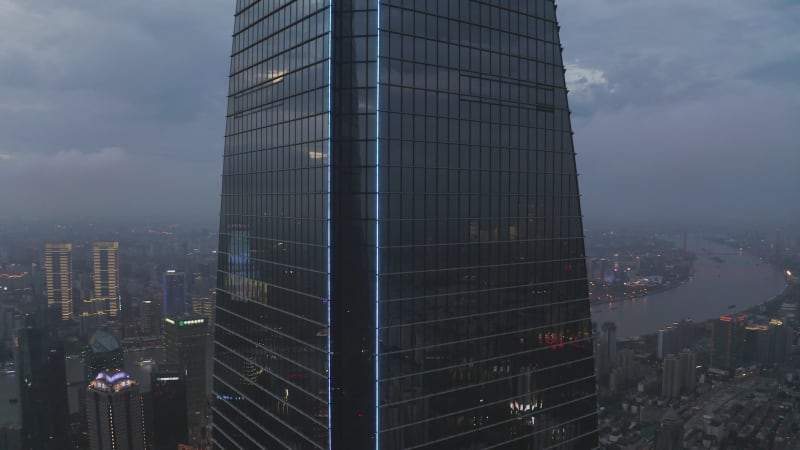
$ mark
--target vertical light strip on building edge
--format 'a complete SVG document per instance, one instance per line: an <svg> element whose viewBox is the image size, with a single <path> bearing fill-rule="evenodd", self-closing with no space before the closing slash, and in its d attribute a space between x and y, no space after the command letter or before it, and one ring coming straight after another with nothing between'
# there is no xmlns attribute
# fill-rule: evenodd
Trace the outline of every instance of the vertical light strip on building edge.
<svg viewBox="0 0 800 450"><path fill-rule="evenodd" d="M333 31L332 27L333 21L333 4L334 0L330 0L329 4L328 19L328 107L327 165L327 239L327 301L327 357L328 393L328 448L332 450L332 363L331 332L331 278L332 274L331 255L331 207L332 183L331 179L332 171L332 160L331 156L332 144L332 87L333 43L332 35Z"/></svg>
<svg viewBox="0 0 800 450"><path fill-rule="evenodd" d="M380 240L379 225L380 159L380 117L379 113L380 103L380 59L381 9L380 0L376 0L376 68L376 100L375 109L376 121L375 164L375 243L375 353L375 444L376 450L380 448L379 421L379 410L380 406L379 395L379 328L380 324L379 317L379 270L380 272L379 255Z"/></svg>

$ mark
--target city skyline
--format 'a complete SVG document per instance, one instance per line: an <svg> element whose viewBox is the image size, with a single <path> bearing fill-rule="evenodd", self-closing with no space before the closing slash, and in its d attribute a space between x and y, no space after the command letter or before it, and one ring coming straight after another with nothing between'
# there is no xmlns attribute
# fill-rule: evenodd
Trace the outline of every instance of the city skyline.
<svg viewBox="0 0 800 450"><path fill-rule="evenodd" d="M0 446L4 449L173 449L284 448L317 450L450 448L455 449L800 448L800 209L795 198L800 190L800 51L800 0L701 2L694 0L197 0L188 6L184 0L0 0L0 214Z"/></svg>
<svg viewBox="0 0 800 450"><path fill-rule="evenodd" d="M799 4L776 0L761 4L740 0L724 4L690 2L593 2L589 7L576 0L559 1L576 143L582 150L578 166L585 188L587 226L636 213L630 220L684 224L798 223L800 212L790 207L800 182L792 173L800 164L792 143L799 137L790 119L800 114L799 84L800 57L792 43L799 41ZM0 63L11 69L0 76L3 100L0 104L0 221L24 218L53 220L82 219L96 221L109 217L199 221L208 224L216 223L223 141L218 111L224 110L230 21L227 2L200 0L188 11L178 2L117 2L93 8L84 3L0 1L0 27L10 36L0 44ZM74 103L80 103L83 114L72 114ZM14 194L21 185L26 187L25 198ZM104 204L102 215L92 208ZM679 184L673 172L682 173Z"/></svg>

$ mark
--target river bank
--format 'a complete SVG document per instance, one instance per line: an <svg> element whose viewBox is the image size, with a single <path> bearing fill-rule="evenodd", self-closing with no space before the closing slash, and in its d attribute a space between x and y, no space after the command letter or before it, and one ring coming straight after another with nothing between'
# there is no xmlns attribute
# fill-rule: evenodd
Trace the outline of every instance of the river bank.
<svg viewBox="0 0 800 450"><path fill-rule="evenodd" d="M694 275L689 281L679 284L673 288L633 299L625 298L612 302L604 301L591 303L593 320L599 323L616 322L618 337L632 337L656 332L667 324L689 318L698 323L725 314L738 314L773 299L783 291L786 285L785 275L753 255L743 254L729 255L730 248L695 237L690 237L689 242L692 249L704 248L709 251L698 252L694 265ZM722 263L712 259L715 254L727 254Z"/></svg>
<svg viewBox="0 0 800 450"><path fill-rule="evenodd" d="M794 298L800 297L800 285L793 285L787 284L781 292L768 300L737 313L739 315L764 315L769 317L773 317L783 303ZM694 326L707 329L716 318L710 318L700 322L695 322ZM638 336L640 340L657 339L658 333L657 331L645 334Z"/></svg>
<svg viewBox="0 0 800 450"><path fill-rule="evenodd" d="M591 289L590 290L590 302L593 304L604 304L628 301L643 298L652 295L663 293L674 289L691 280L691 279L687 280L682 280L662 285L658 285L646 287L642 287L640 291L630 294L631 295L625 294L617 296L599 296L592 298Z"/></svg>

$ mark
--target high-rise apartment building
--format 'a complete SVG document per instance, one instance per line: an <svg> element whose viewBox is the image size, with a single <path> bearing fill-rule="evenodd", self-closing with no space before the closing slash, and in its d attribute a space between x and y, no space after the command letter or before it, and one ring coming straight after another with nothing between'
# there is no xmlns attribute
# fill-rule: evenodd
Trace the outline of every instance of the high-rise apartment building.
<svg viewBox="0 0 800 450"><path fill-rule="evenodd" d="M597 445L596 395L581 211L555 3L551 0L513 2L372 0L330 1L237 0L224 157L215 336L213 439L217 448L399 449L404 448L591 448Z"/></svg>
<svg viewBox="0 0 800 450"><path fill-rule="evenodd" d="M163 312L165 317L171 315L179 314L187 312L186 295L185 272L171 269L164 272L163 283Z"/></svg>
<svg viewBox="0 0 800 450"><path fill-rule="evenodd" d="M86 394L86 411L90 446L91 450L103 450L107 449L122 450L145 450L148 446L145 432L143 406L138 384L131 376L124 372L100 372L89 384Z"/></svg>
<svg viewBox="0 0 800 450"><path fill-rule="evenodd" d="M48 308L53 308L58 310L59 315L62 320L68 320L73 317L72 290L72 244L68 243L45 243L44 262L47 303Z"/></svg>
<svg viewBox="0 0 800 450"><path fill-rule="evenodd" d="M119 246L119 242L94 242L92 247L93 263L93 270L94 294L92 300L95 305L93 313L100 313L104 314L111 319L115 319L119 311L120 304L119 289L119 255L118 257Z"/></svg>
<svg viewBox="0 0 800 450"><path fill-rule="evenodd" d="M689 393L693 392L695 388L697 379L696 369L697 367L697 354L689 349L684 349L678 354L680 370L681 386L682 391Z"/></svg>
<svg viewBox="0 0 800 450"><path fill-rule="evenodd" d="M694 342L694 322L690 319L685 319L668 325L660 330L658 334L657 349L657 358L662 359L669 354L675 354L684 348L691 346Z"/></svg>
<svg viewBox="0 0 800 450"><path fill-rule="evenodd" d="M666 399L671 399L679 397L682 389L682 376L680 359L672 353L663 358L662 385L662 396Z"/></svg>
<svg viewBox="0 0 800 450"><path fill-rule="evenodd" d="M607 322L602 325L603 335L602 339L605 345L606 356L611 366L616 366L618 362L617 359L616 326L614 322Z"/></svg>
<svg viewBox="0 0 800 450"><path fill-rule="evenodd" d="M208 325L207 319L192 312L165 317L163 327L165 360L167 364L177 365L185 369L185 374L187 413L187 419L190 441L195 444L201 437L203 428L206 424L208 398L206 394L206 369Z"/></svg>
<svg viewBox="0 0 800 450"><path fill-rule="evenodd" d="M623 349L618 352L619 358L619 363L620 374L623 382L631 381L634 377L635 363L634 365L635 352L630 349Z"/></svg>
<svg viewBox="0 0 800 450"><path fill-rule="evenodd" d="M734 371L741 362L744 348L745 332L744 324L745 320L744 315L737 318L730 316L722 316L712 323L712 339L710 351L710 359L709 368L712 373L717 373L723 375L733 375Z"/></svg>
<svg viewBox="0 0 800 450"><path fill-rule="evenodd" d="M774 319L770 321L769 330L769 362L784 362L789 354L793 351L793 344L795 339L795 335L792 328L783 324L781 321Z"/></svg>

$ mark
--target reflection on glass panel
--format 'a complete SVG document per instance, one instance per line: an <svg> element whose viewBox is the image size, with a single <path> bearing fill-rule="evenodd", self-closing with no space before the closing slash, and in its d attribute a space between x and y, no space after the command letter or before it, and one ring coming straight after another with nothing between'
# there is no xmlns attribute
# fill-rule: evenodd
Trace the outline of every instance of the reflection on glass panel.
<svg viewBox="0 0 800 450"><path fill-rule="evenodd" d="M531 0L526 2L367 0L332 2L320 0L237 1L223 176L214 388L215 398L214 438L220 448L520 448L584 449L597 446L596 400L580 206L570 121L553 0Z"/></svg>
<svg viewBox="0 0 800 450"><path fill-rule="evenodd" d="M241 1L237 3L223 174L214 377L214 439L220 448L328 448L328 310L327 213L324 188L327 184L328 149L327 140L329 73L329 8L327 2L311 1Z"/></svg>

